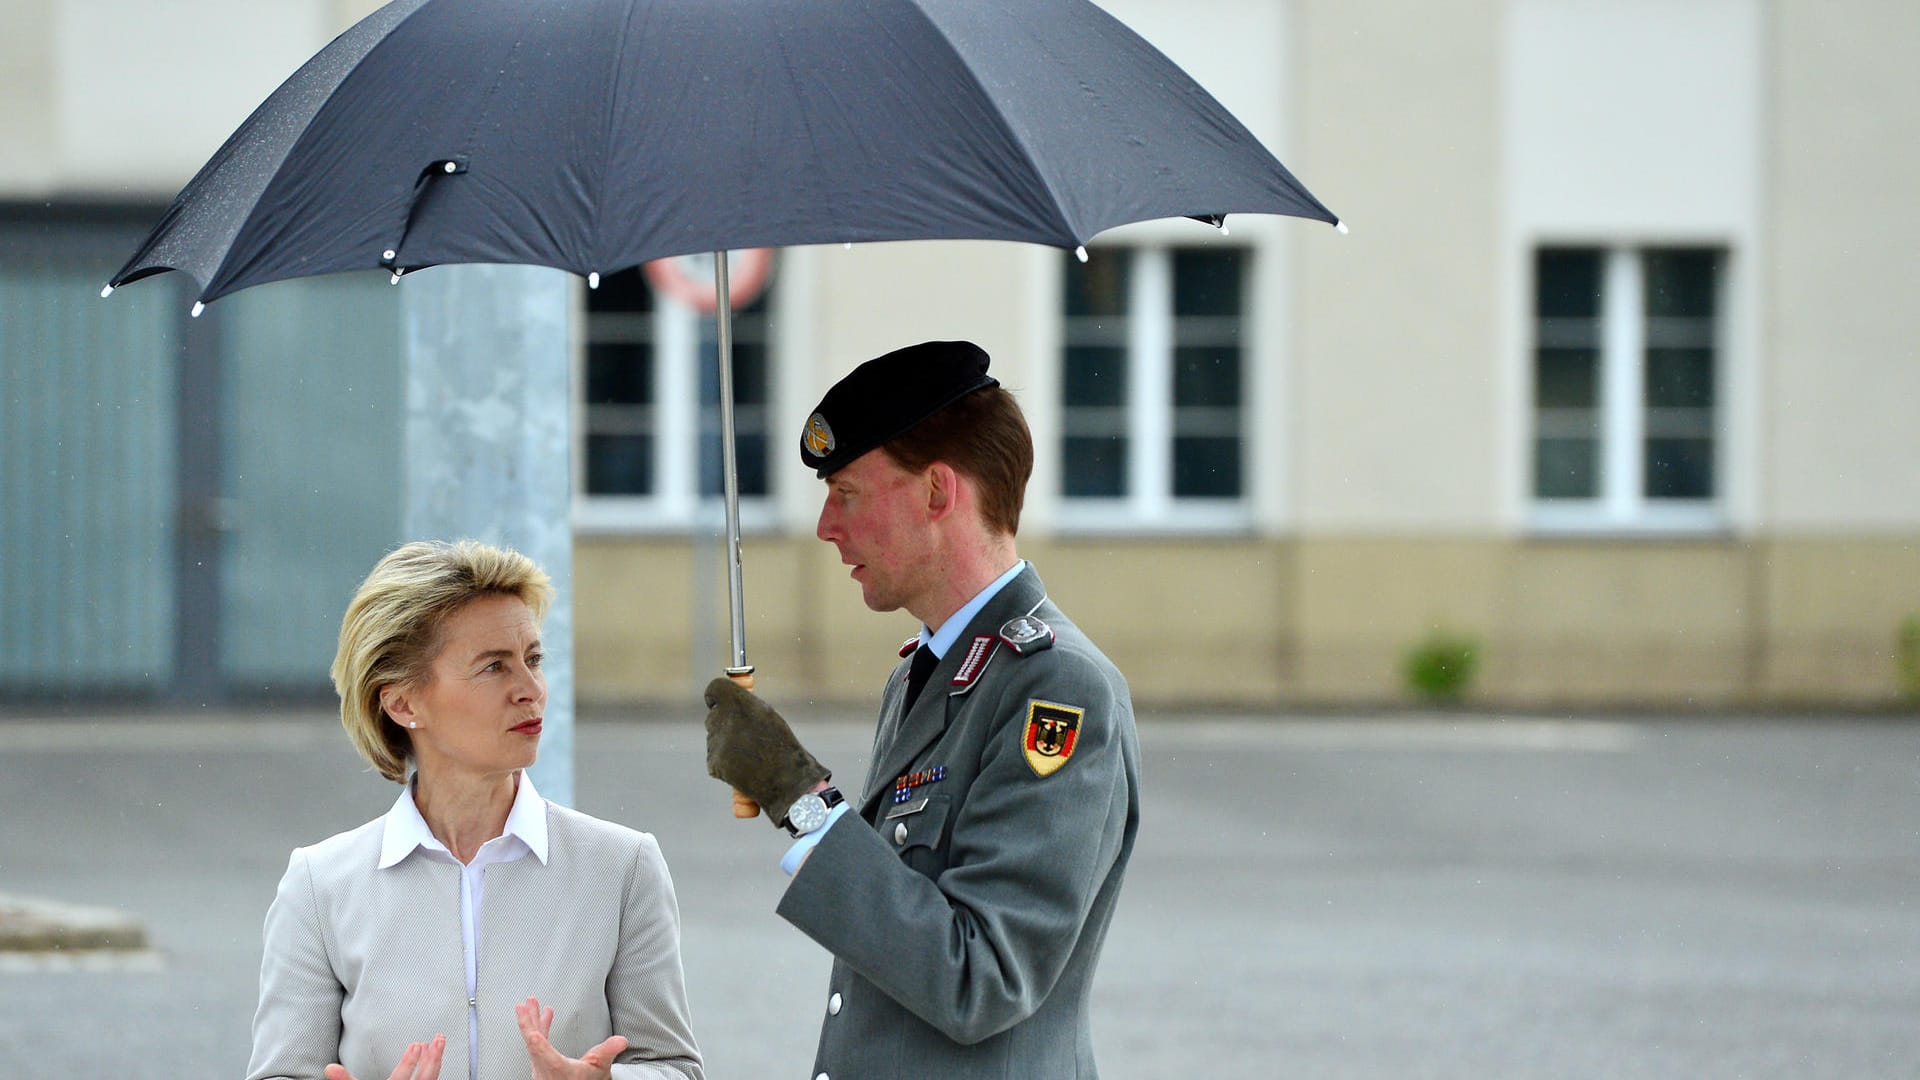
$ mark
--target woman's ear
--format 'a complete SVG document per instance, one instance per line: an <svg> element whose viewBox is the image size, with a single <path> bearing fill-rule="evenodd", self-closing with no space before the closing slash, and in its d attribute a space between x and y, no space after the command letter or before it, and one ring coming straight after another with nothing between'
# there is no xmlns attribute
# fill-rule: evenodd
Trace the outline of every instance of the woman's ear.
<svg viewBox="0 0 1920 1080"><path fill-rule="evenodd" d="M418 720L407 694L398 684L390 684L379 688L379 704L388 717L401 726L411 729L418 729Z"/></svg>

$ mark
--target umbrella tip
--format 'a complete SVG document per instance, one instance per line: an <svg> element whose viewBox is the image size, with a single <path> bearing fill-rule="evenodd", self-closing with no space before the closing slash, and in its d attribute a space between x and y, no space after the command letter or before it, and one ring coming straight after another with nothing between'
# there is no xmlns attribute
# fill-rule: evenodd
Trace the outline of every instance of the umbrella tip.
<svg viewBox="0 0 1920 1080"><path fill-rule="evenodd" d="M1342 235L1347 235L1350 230L1344 221L1337 220L1334 224L1337 232Z"/></svg>
<svg viewBox="0 0 1920 1080"><path fill-rule="evenodd" d="M1075 250L1075 255L1078 261L1083 264L1088 262L1088 252L1084 246L1078 246Z"/></svg>
<svg viewBox="0 0 1920 1080"><path fill-rule="evenodd" d="M110 296L114 290L114 286L111 284L104 285L100 293L100 297L104 299Z"/></svg>
<svg viewBox="0 0 1920 1080"><path fill-rule="evenodd" d="M600 283L600 276L598 272L590 272L587 276L587 283L589 288L596 290Z"/></svg>
<svg viewBox="0 0 1920 1080"><path fill-rule="evenodd" d="M845 242L842 244L843 250L850 251L852 246L851 242Z"/></svg>
<svg viewBox="0 0 1920 1080"><path fill-rule="evenodd" d="M398 285L405 270L395 270L390 273L390 285Z"/></svg>
<svg viewBox="0 0 1920 1080"><path fill-rule="evenodd" d="M197 318L202 315L206 307L205 302L195 301L190 312L190 317Z"/></svg>
<svg viewBox="0 0 1920 1080"><path fill-rule="evenodd" d="M1217 227L1220 234L1223 237L1231 235L1229 229L1223 218Z"/></svg>

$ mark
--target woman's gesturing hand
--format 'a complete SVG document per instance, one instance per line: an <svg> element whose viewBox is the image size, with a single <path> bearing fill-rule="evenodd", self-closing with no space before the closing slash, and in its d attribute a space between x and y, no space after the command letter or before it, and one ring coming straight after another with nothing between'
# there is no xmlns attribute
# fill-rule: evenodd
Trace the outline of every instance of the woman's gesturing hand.
<svg viewBox="0 0 1920 1080"><path fill-rule="evenodd" d="M387 1080L438 1080L446 1040L444 1035L437 1035L427 1043L416 1042L409 1045ZM324 1071L326 1080L356 1080L340 1063L329 1064Z"/></svg>
<svg viewBox="0 0 1920 1080"><path fill-rule="evenodd" d="M537 998L531 998L515 1007L518 1024L525 1040L533 1072L533 1080L608 1080L613 1059L628 1046L628 1039L615 1034L589 1050L579 1059L567 1058L551 1045L548 1039L554 1017L553 1009L542 1009Z"/></svg>

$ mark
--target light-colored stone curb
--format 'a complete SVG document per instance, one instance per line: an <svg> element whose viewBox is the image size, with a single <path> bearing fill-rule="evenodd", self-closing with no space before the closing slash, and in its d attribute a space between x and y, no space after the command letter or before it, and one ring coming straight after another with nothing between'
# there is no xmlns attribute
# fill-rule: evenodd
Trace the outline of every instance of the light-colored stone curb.
<svg viewBox="0 0 1920 1080"><path fill-rule="evenodd" d="M33 953L106 950L121 951L145 950L148 945L145 928L129 915L109 909L66 904L54 901L0 893L0 953Z"/></svg>

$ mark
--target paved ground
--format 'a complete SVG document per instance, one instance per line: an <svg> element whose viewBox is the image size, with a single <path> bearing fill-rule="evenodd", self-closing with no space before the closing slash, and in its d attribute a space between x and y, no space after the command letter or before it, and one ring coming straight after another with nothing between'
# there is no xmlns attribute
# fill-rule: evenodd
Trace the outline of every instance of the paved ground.
<svg viewBox="0 0 1920 1080"><path fill-rule="evenodd" d="M1145 719L1146 822L1097 986L1096 1033L1104 1077L1912 1077L1920 1064L1920 722L1858 719L1541 721L1459 717L1384 720L1164 717ZM145 922L154 950L91 966L0 957L0 1078L238 1077L246 1058L262 917L290 848L383 813L395 790L360 769L331 718L310 714L258 722L228 717L0 722L0 892L126 910ZM716 1079L804 1076L820 1013L804 1004L825 990L826 956L771 913L781 885L772 830L729 820L723 792L703 776L695 719L585 722L578 732L580 807L658 834L678 882L696 1027ZM864 770L865 725L811 718L802 731L843 776Z"/></svg>

